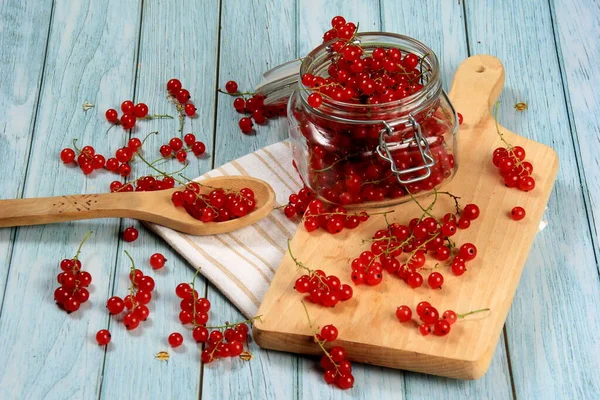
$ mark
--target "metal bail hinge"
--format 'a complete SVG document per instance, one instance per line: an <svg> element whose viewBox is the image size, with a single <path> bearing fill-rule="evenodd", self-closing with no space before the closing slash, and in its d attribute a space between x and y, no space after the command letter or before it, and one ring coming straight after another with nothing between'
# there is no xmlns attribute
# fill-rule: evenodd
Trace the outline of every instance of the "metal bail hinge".
<svg viewBox="0 0 600 400"><path fill-rule="evenodd" d="M405 185L421 181L426 179L431 176L431 168L435 165L435 161L431 153L428 140L423 137L420 124L416 121L412 115L409 115L409 120L413 127L414 133L414 137L392 144L388 144L385 140L385 135L393 135L393 131L391 126L386 121L382 121L385 128L381 130L379 137L379 144L376 149L377 153L384 159L390 163L392 173L395 175L399 183ZM419 151L423 164L418 166L399 170L396 165L391 152L406 149L414 144ZM420 171L424 171L424 173L412 178L403 179L402 176L415 173Z"/></svg>

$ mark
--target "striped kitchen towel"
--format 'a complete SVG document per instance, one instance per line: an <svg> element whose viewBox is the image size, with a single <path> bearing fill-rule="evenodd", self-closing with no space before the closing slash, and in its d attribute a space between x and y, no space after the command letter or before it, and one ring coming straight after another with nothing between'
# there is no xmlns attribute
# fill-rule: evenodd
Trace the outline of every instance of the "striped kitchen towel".
<svg viewBox="0 0 600 400"><path fill-rule="evenodd" d="M285 253L287 239L293 237L297 228L297 223L287 219L281 210L274 210L269 216L252 225L230 233L208 236L194 236L185 234L154 224L147 224L150 228L163 238L195 268L208 279L247 317L254 316ZM299 190L303 186L291 163L292 157L289 141L284 141L267 147L233 161L207 173L200 178L234 175L250 175L268 182L275 191L277 204L287 204L289 195Z"/></svg>

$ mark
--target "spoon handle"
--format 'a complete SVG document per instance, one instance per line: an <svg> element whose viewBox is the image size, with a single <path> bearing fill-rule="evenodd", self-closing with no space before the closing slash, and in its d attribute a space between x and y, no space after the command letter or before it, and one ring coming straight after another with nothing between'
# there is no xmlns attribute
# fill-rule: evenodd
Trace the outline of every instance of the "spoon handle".
<svg viewBox="0 0 600 400"><path fill-rule="evenodd" d="M7 200L0 200L0 227L7 227L33 225L89 219L112 217L126 217L132 215L132 211L141 200L137 193L112 193L108 194L93 194L69 195L54 197Z"/></svg>

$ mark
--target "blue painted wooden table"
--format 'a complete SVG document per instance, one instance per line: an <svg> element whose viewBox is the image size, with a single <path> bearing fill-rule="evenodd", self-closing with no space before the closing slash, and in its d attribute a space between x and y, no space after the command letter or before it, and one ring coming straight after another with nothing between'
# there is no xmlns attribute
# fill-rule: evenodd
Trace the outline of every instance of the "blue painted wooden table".
<svg viewBox="0 0 600 400"><path fill-rule="evenodd" d="M168 349L166 338L170 332L180 330L173 287L194 275L186 262L155 236L133 221L105 220L0 230L0 396L5 399L249 398L379 398L600 399L600 283L599 279L600 189L600 99L597 88L600 77L600 2L593 0L504 1L366 0L260 0L183 1L125 0L117 1L5 0L0 3L0 199L104 192L113 177L103 172L88 178L58 162L58 152L75 138L108 153L128 139L121 129L106 132L105 110L128 98L146 102L154 112L172 111L163 93L166 80L178 76L191 91L199 114L187 127L208 145L210 157L191 163L187 175L198 175L235 158L287 137L285 120L272 121L254 136L240 135L230 98L216 95L216 88L233 78L244 88L252 88L266 69L302 55L317 45L332 16L339 14L359 23L362 31L392 31L415 37L430 45L439 56L447 87L458 64L471 54L489 53L504 61L507 85L501 98L500 121L508 129L554 147L562 165L547 209L548 228L539 234L532 249L490 370L480 381L458 381L356 364L354 390L342 392L324 384L313 359L263 350L251 345L255 357L248 363L231 359L202 367L197 347L189 340L165 362L155 359L156 352ZM158 290L149 321L140 329L129 333L109 319L103 305L108 296L125 292L128 262L122 251L127 249L145 269L148 255L161 250L169 259L167 268L155 274ZM91 301L71 316L57 310L52 299L59 259L73 255L78 242L90 228L95 233L84 248L82 260L94 278ZM202 285L213 306L213 318L233 321L241 317L237 310L209 284ZM174 121L153 121L138 125L136 137L157 129L163 134L151 139L151 147L166 141L176 130ZM106 351L94 343L95 332L110 325L114 339ZM122 242L117 234L132 223L141 229L140 239L132 244ZM523 100L530 108L519 114L512 107ZM86 112L81 111L85 100L97 106Z"/></svg>

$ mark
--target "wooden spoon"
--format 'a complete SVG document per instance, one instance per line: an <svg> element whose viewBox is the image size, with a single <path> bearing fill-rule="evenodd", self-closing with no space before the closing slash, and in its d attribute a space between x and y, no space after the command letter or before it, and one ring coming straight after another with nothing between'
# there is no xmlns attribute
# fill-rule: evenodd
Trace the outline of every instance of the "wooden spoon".
<svg viewBox="0 0 600 400"><path fill-rule="evenodd" d="M272 212L275 202L275 194L270 185L259 179L246 176L228 176L204 179L198 182L204 185L238 191L245 187L252 189L255 195L256 208L246 216L229 221L204 223L190 216L183 207L175 207L171 200L172 193L181 188L149 192L139 192L96 194L70 195L54 197L7 200L0 200L0 227L7 227L43 224L68 221L111 217L122 218L133 218L162 225L191 235L209 235L230 232L255 223ZM209 193L212 189L201 186L201 193Z"/></svg>

